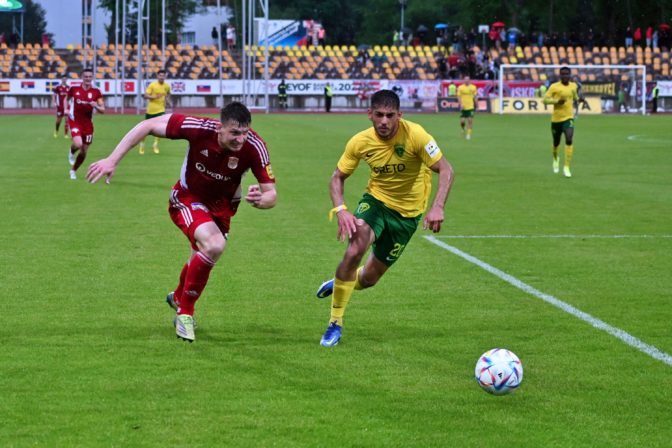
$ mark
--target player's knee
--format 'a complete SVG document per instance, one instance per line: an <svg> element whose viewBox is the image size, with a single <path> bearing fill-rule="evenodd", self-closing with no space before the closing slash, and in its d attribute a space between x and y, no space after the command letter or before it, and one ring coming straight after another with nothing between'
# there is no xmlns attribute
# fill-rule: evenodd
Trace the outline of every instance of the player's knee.
<svg viewBox="0 0 672 448"><path fill-rule="evenodd" d="M226 241L223 235L219 234L209 236L206 240L202 242L201 247L201 251L205 253L209 257L214 260L217 260L221 255L223 253Z"/></svg>
<svg viewBox="0 0 672 448"><path fill-rule="evenodd" d="M568 138L565 140L565 144L568 145L572 145L573 141L573 139L572 138Z"/></svg>

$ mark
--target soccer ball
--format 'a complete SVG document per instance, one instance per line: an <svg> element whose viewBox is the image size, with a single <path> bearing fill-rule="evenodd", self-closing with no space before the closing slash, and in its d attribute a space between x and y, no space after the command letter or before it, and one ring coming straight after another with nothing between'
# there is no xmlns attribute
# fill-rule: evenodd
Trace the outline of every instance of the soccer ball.
<svg viewBox="0 0 672 448"><path fill-rule="evenodd" d="M518 388L523 379L523 367L518 357L512 352L508 350L500 348L495 348L486 352L478 358L475 368L475 378L479 385L487 392L496 395L503 395L511 392Z"/></svg>

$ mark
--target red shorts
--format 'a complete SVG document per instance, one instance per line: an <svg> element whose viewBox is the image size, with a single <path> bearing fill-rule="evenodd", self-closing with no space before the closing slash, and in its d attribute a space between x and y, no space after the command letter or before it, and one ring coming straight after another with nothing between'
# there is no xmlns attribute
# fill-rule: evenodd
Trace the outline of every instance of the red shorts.
<svg viewBox="0 0 672 448"><path fill-rule="evenodd" d="M188 238L194 250L199 250L194 237L194 233L201 224L208 222L214 222L227 239L230 226L231 216L236 212L230 208L224 208L215 212L212 211L196 197L192 196L189 191L182 188L179 182L173 187L169 203L169 212L172 220Z"/></svg>
<svg viewBox="0 0 672 448"><path fill-rule="evenodd" d="M64 108L62 107L57 107L56 110L56 116L59 117L63 117L65 114Z"/></svg>
<svg viewBox="0 0 672 448"><path fill-rule="evenodd" d="M81 137L84 144L89 145L93 142L93 127L90 125L78 123L68 118L68 127L70 130L71 137Z"/></svg>

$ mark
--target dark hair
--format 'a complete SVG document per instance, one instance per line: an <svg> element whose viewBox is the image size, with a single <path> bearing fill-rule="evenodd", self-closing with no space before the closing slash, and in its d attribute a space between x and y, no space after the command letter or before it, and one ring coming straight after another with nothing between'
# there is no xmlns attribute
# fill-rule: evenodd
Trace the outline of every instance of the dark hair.
<svg viewBox="0 0 672 448"><path fill-rule="evenodd" d="M81 73L82 75L86 72L91 72L93 75L93 69L88 67L86 67L82 69Z"/></svg>
<svg viewBox="0 0 672 448"><path fill-rule="evenodd" d="M157 74L166 74L166 70L164 69L162 69L158 71Z"/></svg>
<svg viewBox="0 0 672 448"><path fill-rule="evenodd" d="M372 95L371 100L371 108L374 109L380 107L389 107L394 109L398 111L400 108L400 100L397 94L391 90L379 90Z"/></svg>
<svg viewBox="0 0 672 448"><path fill-rule="evenodd" d="M221 109L220 116L220 120L223 124L229 121L234 121L243 126L249 126L252 120L250 112L246 106L239 102L232 102Z"/></svg>
<svg viewBox="0 0 672 448"><path fill-rule="evenodd" d="M571 73L571 69L569 67L565 66L561 67L559 71L561 72L563 71L567 71Z"/></svg>

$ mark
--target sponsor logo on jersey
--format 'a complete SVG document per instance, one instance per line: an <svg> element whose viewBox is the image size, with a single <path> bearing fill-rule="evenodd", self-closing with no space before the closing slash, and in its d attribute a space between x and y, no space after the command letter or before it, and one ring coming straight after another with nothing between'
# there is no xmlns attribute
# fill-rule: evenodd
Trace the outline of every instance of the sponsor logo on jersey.
<svg viewBox="0 0 672 448"><path fill-rule="evenodd" d="M200 151L200 154L205 155L203 156L208 157L208 149L204 149Z"/></svg>
<svg viewBox="0 0 672 448"><path fill-rule="evenodd" d="M228 162L227 164L228 168L233 169L237 168L239 160L237 157L229 157Z"/></svg>
<svg viewBox="0 0 672 448"><path fill-rule="evenodd" d="M405 164L387 164L382 166L376 167L372 167L372 171L376 174L387 174L403 172L406 168Z"/></svg>
<svg viewBox="0 0 672 448"><path fill-rule="evenodd" d="M198 171L206 174L214 179L224 181L230 180L230 177L222 175L221 173L218 173L210 170L206 168L201 162L195 164L195 167Z"/></svg>
<svg viewBox="0 0 672 448"><path fill-rule="evenodd" d="M440 151L440 150L438 146L434 140L430 140L425 146L425 150L431 159L432 158Z"/></svg>
<svg viewBox="0 0 672 448"><path fill-rule="evenodd" d="M405 150L404 145L400 144L395 144L394 149L395 153L400 157L403 156Z"/></svg>
<svg viewBox="0 0 672 448"><path fill-rule="evenodd" d="M272 171L271 165L269 164L270 165L266 165L265 169L270 179L274 179L274 175Z"/></svg>

